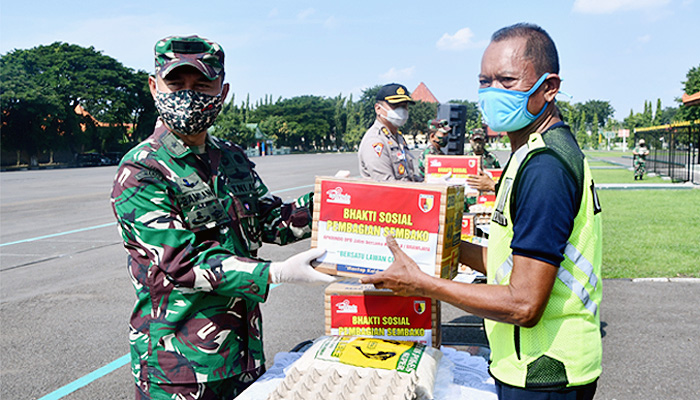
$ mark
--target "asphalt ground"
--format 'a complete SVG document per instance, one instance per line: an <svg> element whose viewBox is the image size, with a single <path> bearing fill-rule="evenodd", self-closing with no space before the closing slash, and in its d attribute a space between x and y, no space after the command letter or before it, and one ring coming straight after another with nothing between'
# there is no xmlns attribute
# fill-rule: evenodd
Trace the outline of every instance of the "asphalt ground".
<svg viewBox="0 0 700 400"><path fill-rule="evenodd" d="M133 399L134 388L126 358L128 352L128 318L135 298L125 267L125 256L109 204L109 194L116 167L6 172L0 174L0 399ZM638 282L627 280L605 280L601 312L604 351L603 368L596 399L699 399L700 393L697 377L700 367L700 312L698 305L700 286L696 281ZM302 341L320 336L324 330L323 288L284 284L274 288L263 307L265 344L269 367L276 353L289 350ZM356 155L332 154L275 156L255 159L258 171L273 192L288 200L311 190L315 175L331 175L340 169L349 169L354 177L358 175ZM282 260L309 247L309 239L286 247L265 246L261 255L273 260ZM443 305L442 322L470 320L474 318L451 306ZM484 339L480 328L464 328L465 341L476 343Z"/></svg>

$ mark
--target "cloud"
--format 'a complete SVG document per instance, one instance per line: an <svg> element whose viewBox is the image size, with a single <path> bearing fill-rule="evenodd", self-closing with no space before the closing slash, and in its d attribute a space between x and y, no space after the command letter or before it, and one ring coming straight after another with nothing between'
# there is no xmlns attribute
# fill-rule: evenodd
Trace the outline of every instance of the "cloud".
<svg viewBox="0 0 700 400"><path fill-rule="evenodd" d="M339 26L339 22L334 16L330 16L324 21L323 26L328 29L331 29L336 28Z"/></svg>
<svg viewBox="0 0 700 400"><path fill-rule="evenodd" d="M575 0L573 10L575 12L586 14L608 14L620 11L641 10L645 9L662 7L668 4L671 0Z"/></svg>
<svg viewBox="0 0 700 400"><path fill-rule="evenodd" d="M478 44L472 41L474 34L470 28L462 28L453 35L446 33L437 41L436 46L439 50L456 51L463 50L468 48L477 46Z"/></svg>
<svg viewBox="0 0 700 400"><path fill-rule="evenodd" d="M268 17L273 18L271 17L275 17L279 15L279 11L278 8L274 7L276 8L271 9L269 13L268 12Z"/></svg>
<svg viewBox="0 0 700 400"><path fill-rule="evenodd" d="M412 77L415 71L415 66L405 68L401 69L397 69L393 67L389 69L390 70L385 73L379 77L385 81L399 81L407 79Z"/></svg>
<svg viewBox="0 0 700 400"><path fill-rule="evenodd" d="M316 10L313 8L308 8L302 11L297 14L297 19L302 20L303 20L309 17L313 14L314 14Z"/></svg>
<svg viewBox="0 0 700 400"><path fill-rule="evenodd" d="M648 43L651 41L652 37L650 34L645 34L647 35L639 36L637 39L638 42L643 43Z"/></svg>

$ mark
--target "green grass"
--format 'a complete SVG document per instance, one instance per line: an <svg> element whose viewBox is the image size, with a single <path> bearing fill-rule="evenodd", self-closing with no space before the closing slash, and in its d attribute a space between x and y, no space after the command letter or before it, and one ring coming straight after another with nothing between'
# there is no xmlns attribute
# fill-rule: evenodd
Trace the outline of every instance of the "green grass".
<svg viewBox="0 0 700 400"><path fill-rule="evenodd" d="M625 155L632 155L631 150L623 152L624 151L616 150L607 151L603 150L584 150L584 154L588 157L621 157Z"/></svg>
<svg viewBox="0 0 700 400"><path fill-rule="evenodd" d="M628 183L632 184L655 183L671 183L671 180L665 180L658 176L651 176L645 175L642 181L634 181L634 172L623 168L618 169L591 169L596 184L613 183Z"/></svg>
<svg viewBox="0 0 700 400"><path fill-rule="evenodd" d="M631 191L599 191L602 208L603 232L603 278L674 277L700 277L700 196L700 190L637 190Z"/></svg>

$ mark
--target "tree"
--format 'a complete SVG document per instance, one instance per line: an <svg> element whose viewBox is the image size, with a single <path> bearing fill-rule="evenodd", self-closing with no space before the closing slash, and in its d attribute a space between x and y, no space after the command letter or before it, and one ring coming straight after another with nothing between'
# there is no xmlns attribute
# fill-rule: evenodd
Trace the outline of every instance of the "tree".
<svg viewBox="0 0 700 400"><path fill-rule="evenodd" d="M689 95L691 95L700 92L700 64L696 67L694 67L689 70L686 76L686 81L682 82L684 85L684 92ZM681 120L688 121L694 121L700 119L700 106L697 105L693 106L688 106L682 105L679 110L677 117Z"/></svg>
<svg viewBox="0 0 700 400"><path fill-rule="evenodd" d="M404 135L411 135L415 141L417 135L423 133L427 133L427 125L428 121L437 117L437 103L418 101L414 104L409 106L409 117L407 123L400 129Z"/></svg>
<svg viewBox="0 0 700 400"><path fill-rule="evenodd" d="M376 96L382 86L377 84L376 86L364 89L358 103L358 110L360 117L361 126L366 130L373 124L376 118L376 114L374 109L374 105L376 102Z"/></svg>
<svg viewBox="0 0 700 400"><path fill-rule="evenodd" d="M264 105L250 112L249 122L256 122L261 123L266 119L272 116L277 116L287 123L286 135L276 145L281 146L288 146L306 151L310 149L327 148L332 147L332 127L334 126L335 104L334 100L316 96L306 95L278 101L274 104Z"/></svg>
<svg viewBox="0 0 700 400"><path fill-rule="evenodd" d="M106 145L123 141L125 129L97 129L95 121L119 125L140 119L140 113L145 112L144 100L147 92L142 77L112 58L104 55L92 47L87 48L59 42L46 46L40 46L27 50L14 50L0 58L0 102L2 106L2 142L3 148L26 152L35 158L42 152L64 147L76 151L89 149L103 151ZM79 104L95 119L76 114L75 109Z"/></svg>
<svg viewBox="0 0 700 400"><path fill-rule="evenodd" d="M255 141L254 132L245 125L240 111L235 105L235 95L229 102L224 104L221 111L216 120L211 132L215 136L222 138L237 144L243 147L247 147Z"/></svg>
<svg viewBox="0 0 700 400"><path fill-rule="evenodd" d="M356 148L359 144L365 131L361 122L361 114L359 110L360 107L358 103L354 103L351 94L346 104L346 125L345 134L343 138L343 141L348 148L352 149Z"/></svg>
<svg viewBox="0 0 700 400"><path fill-rule="evenodd" d="M608 101L594 100L590 100L582 104L579 104L579 108L581 112L584 112L587 117L583 122L589 126L592 131L597 131L597 128L603 126L609 117L610 117L614 114L614 110Z"/></svg>

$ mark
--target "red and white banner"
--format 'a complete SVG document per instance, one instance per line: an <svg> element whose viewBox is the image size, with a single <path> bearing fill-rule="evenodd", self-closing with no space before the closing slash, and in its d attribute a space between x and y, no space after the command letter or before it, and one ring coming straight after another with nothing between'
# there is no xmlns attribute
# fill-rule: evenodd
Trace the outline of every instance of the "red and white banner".
<svg viewBox="0 0 700 400"><path fill-rule="evenodd" d="M392 253L386 245L385 237L390 234L394 236L402 249L429 275L435 275L435 267L440 217L440 206L443 201L441 191L416 188L384 186L351 182L324 180L321 184L321 197L317 233L317 247L326 249L328 253L318 261L336 264L338 271L366 274L371 274L386 269L393 261Z"/></svg>
<svg viewBox="0 0 700 400"><path fill-rule="evenodd" d="M331 315L331 335L352 335L397 340L406 340L431 345L432 337L432 317L431 302L429 298L416 297L359 295L331 295L330 299Z"/></svg>

